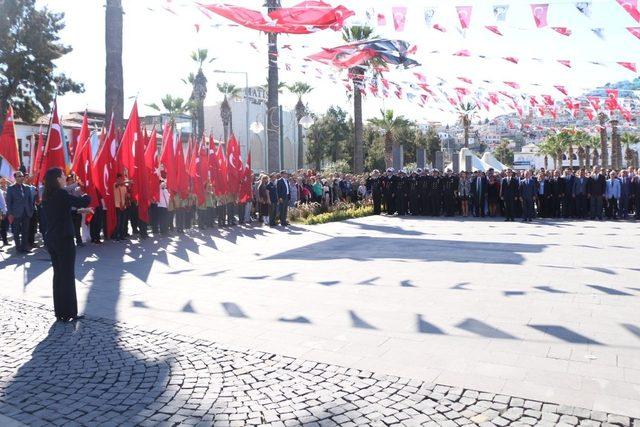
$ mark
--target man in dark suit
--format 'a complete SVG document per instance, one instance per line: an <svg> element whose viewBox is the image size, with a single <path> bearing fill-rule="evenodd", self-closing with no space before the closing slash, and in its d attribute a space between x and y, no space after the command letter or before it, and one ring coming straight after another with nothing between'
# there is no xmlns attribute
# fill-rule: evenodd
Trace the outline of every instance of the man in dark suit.
<svg viewBox="0 0 640 427"><path fill-rule="evenodd" d="M575 216L575 210L573 194L574 185L575 181L575 177L572 170L567 168L564 172L564 184L562 206L562 214L563 218L570 218Z"/></svg>
<svg viewBox="0 0 640 427"><path fill-rule="evenodd" d="M33 193L30 187L24 184L24 176L22 172L18 171L14 173L15 184L7 188L7 214L12 227L16 250L23 253L29 252L28 243L28 236L30 221L34 211L35 202Z"/></svg>
<svg viewBox="0 0 640 427"><path fill-rule="evenodd" d="M553 218L559 218L561 215L560 206L560 202L563 196L564 183L564 179L560 175L558 170L553 170L553 176L550 181L551 195L551 199L550 216Z"/></svg>
<svg viewBox="0 0 640 427"><path fill-rule="evenodd" d="M280 223L282 227L288 225L287 220L288 207L291 196L289 180L289 177L287 172L283 170L280 173L280 178L276 182L276 188L278 200L278 210L280 218Z"/></svg>
<svg viewBox="0 0 640 427"><path fill-rule="evenodd" d="M538 213L538 217L545 218L550 216L552 186L548 178L545 173L541 171L538 175L538 178L536 182L536 193Z"/></svg>
<svg viewBox="0 0 640 427"><path fill-rule="evenodd" d="M603 201L606 191L606 177L602 174L599 166L596 166L588 182L587 189L591 203L590 208L590 218L593 220L597 218L603 221Z"/></svg>
<svg viewBox="0 0 640 427"><path fill-rule="evenodd" d="M367 180L366 184L367 190L372 196L374 209L374 215L380 215L381 211L382 194L383 186L379 171L375 169Z"/></svg>
<svg viewBox="0 0 640 427"><path fill-rule="evenodd" d="M514 178L512 169L508 169L506 173L506 177L502 179L500 191L500 198L503 200L505 208L505 221L514 221L514 203L518 196L518 181Z"/></svg>
<svg viewBox="0 0 640 427"><path fill-rule="evenodd" d="M584 169L580 169L578 177L574 179L573 196L575 204L576 212L576 216L579 218L586 218L588 211L588 194L587 190L588 182Z"/></svg>
<svg viewBox="0 0 640 427"><path fill-rule="evenodd" d="M520 197L522 201L523 217L523 222L531 221L535 214L534 207L534 199L536 195L536 185L535 181L531 178L531 172L527 170L524 177L520 182L518 191Z"/></svg>
<svg viewBox="0 0 640 427"><path fill-rule="evenodd" d="M488 185L487 178L480 171L476 171L474 176L471 181L471 193L473 200L474 216L479 217L485 217L485 210L484 206L488 190Z"/></svg>
<svg viewBox="0 0 640 427"><path fill-rule="evenodd" d="M621 183L621 192L620 199L619 203L620 215L623 219L628 219L630 207L629 204L632 192L632 184L627 170L622 170L619 179Z"/></svg>

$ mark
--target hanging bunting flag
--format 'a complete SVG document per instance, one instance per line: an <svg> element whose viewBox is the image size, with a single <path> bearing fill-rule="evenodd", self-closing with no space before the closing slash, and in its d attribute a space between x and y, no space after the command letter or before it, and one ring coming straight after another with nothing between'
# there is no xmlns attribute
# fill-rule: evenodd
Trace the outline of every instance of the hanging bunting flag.
<svg viewBox="0 0 640 427"><path fill-rule="evenodd" d="M414 72L414 74L418 79L421 83L426 83L426 78L423 74L418 72Z"/></svg>
<svg viewBox="0 0 640 427"><path fill-rule="evenodd" d="M631 111L628 110L621 107L620 108L620 112L626 121L630 123L633 121Z"/></svg>
<svg viewBox="0 0 640 427"><path fill-rule="evenodd" d="M636 72L637 72L636 64L632 62L617 62L618 64L627 69L635 73Z"/></svg>
<svg viewBox="0 0 640 427"><path fill-rule="evenodd" d="M549 106L553 106L555 103L554 99L549 95L542 95L545 105Z"/></svg>
<svg viewBox="0 0 640 427"><path fill-rule="evenodd" d="M529 97L529 99L531 106L535 106L538 105L538 101L536 100L535 95L534 97L533 95Z"/></svg>
<svg viewBox="0 0 640 427"><path fill-rule="evenodd" d="M466 29L468 28L470 23L472 10L472 6L457 6L456 8L458 17L461 25L462 29Z"/></svg>
<svg viewBox="0 0 640 427"><path fill-rule="evenodd" d="M453 54L454 56L465 57L470 57L471 55L470 51L466 49L464 49L459 51L458 51Z"/></svg>
<svg viewBox="0 0 640 427"><path fill-rule="evenodd" d="M547 20L548 4L530 4L534 20L537 28L542 28L547 26Z"/></svg>
<svg viewBox="0 0 640 427"><path fill-rule="evenodd" d="M604 28L592 28L591 30L599 39L603 40L605 39L604 32Z"/></svg>
<svg viewBox="0 0 640 427"><path fill-rule="evenodd" d="M504 60L511 62L515 64L518 64L519 60L517 58L513 57L505 57L502 59L506 59Z"/></svg>
<svg viewBox="0 0 640 427"><path fill-rule="evenodd" d="M640 12L638 9L638 0L616 0L619 5L623 7L628 14L637 22L640 22Z"/></svg>
<svg viewBox="0 0 640 427"><path fill-rule="evenodd" d="M395 30L400 32L404 30L405 25L407 8L403 6L394 6L392 10L394 25Z"/></svg>
<svg viewBox="0 0 640 427"><path fill-rule="evenodd" d="M594 118L594 114L592 110L588 108L584 110L585 114L591 122Z"/></svg>
<svg viewBox="0 0 640 427"><path fill-rule="evenodd" d="M568 68L571 68L571 61L569 60L558 60L558 62Z"/></svg>
<svg viewBox="0 0 640 427"><path fill-rule="evenodd" d="M472 80L466 77L458 77L456 78L466 83L471 84L472 84Z"/></svg>
<svg viewBox="0 0 640 427"><path fill-rule="evenodd" d="M506 20L506 16L509 8L509 5L496 5L493 7L493 11L496 21L500 22L504 22Z"/></svg>
<svg viewBox="0 0 640 427"><path fill-rule="evenodd" d="M587 98L589 102L596 112L598 112L600 109L600 98L599 98L595 96L587 96Z"/></svg>
<svg viewBox="0 0 640 427"><path fill-rule="evenodd" d="M428 28L430 26L436 11L435 8L426 8L423 15L425 23Z"/></svg>
<svg viewBox="0 0 640 427"><path fill-rule="evenodd" d="M566 96L568 93L565 87L561 85L554 85L554 89L555 88Z"/></svg>
<svg viewBox="0 0 640 427"><path fill-rule="evenodd" d="M569 28L565 27L552 27L553 30L562 35L566 36L570 36L572 33L572 32Z"/></svg>
<svg viewBox="0 0 640 427"><path fill-rule="evenodd" d="M499 30L497 26L486 26L485 28L494 33L500 36L504 35L499 31Z"/></svg>
<svg viewBox="0 0 640 427"><path fill-rule="evenodd" d="M386 18L384 14L380 13L377 16L377 20L378 26L386 26Z"/></svg>
<svg viewBox="0 0 640 427"><path fill-rule="evenodd" d="M640 39L640 27L627 27L627 30L633 35L639 39Z"/></svg>
<svg viewBox="0 0 640 427"><path fill-rule="evenodd" d="M607 89L606 91L607 95L607 99L605 101L605 108L611 111L619 109L618 98L619 93L617 89Z"/></svg>
<svg viewBox="0 0 640 427"><path fill-rule="evenodd" d="M540 116L544 116L545 114L545 110L544 106L540 106L539 105L538 110L540 114Z"/></svg>
<svg viewBox="0 0 640 427"><path fill-rule="evenodd" d="M576 5L576 9L581 13L587 17L591 17L591 2L589 1L577 1L575 5Z"/></svg>
<svg viewBox="0 0 640 427"><path fill-rule="evenodd" d="M439 31L444 33L445 31L446 33L446 29L438 24L436 24L432 27L435 29Z"/></svg>
<svg viewBox="0 0 640 427"><path fill-rule="evenodd" d="M518 83L514 82L505 81L504 84L511 87L515 89L519 89L520 87L520 85Z"/></svg>

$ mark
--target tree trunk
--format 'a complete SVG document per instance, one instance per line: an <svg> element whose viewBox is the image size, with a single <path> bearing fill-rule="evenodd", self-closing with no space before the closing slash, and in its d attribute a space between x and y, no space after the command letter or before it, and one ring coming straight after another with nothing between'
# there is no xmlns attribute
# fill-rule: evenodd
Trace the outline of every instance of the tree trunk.
<svg viewBox="0 0 640 427"><path fill-rule="evenodd" d="M464 138L464 147L467 148L469 147L469 118L466 116L463 117Z"/></svg>
<svg viewBox="0 0 640 427"><path fill-rule="evenodd" d="M386 168L389 168L393 166L393 140L392 136L391 131L387 131L384 137L385 139L384 151L385 153L385 160Z"/></svg>
<svg viewBox="0 0 640 427"><path fill-rule="evenodd" d="M585 147L585 164L587 169L589 169L591 165L590 162L590 147L586 146L588 147Z"/></svg>
<svg viewBox="0 0 640 427"><path fill-rule="evenodd" d="M618 132L618 120L610 120L611 128L611 151L612 149L611 158L611 165L613 169L620 169L622 164L622 149L621 145L620 136Z"/></svg>
<svg viewBox="0 0 640 427"><path fill-rule="evenodd" d="M223 126L223 134L224 142L228 141L230 133L230 125L232 121L232 113L228 101L226 94L220 108L220 115L222 120ZM232 128L231 131L232 133Z"/></svg>
<svg viewBox="0 0 640 427"><path fill-rule="evenodd" d="M355 135L354 142L354 173L358 174L364 172L363 131L362 106L362 97L360 91L360 87L362 83L362 79L359 78L364 71L357 67L354 72L356 73L353 79L354 101L354 131Z"/></svg>
<svg viewBox="0 0 640 427"><path fill-rule="evenodd" d="M303 132L303 128L300 122L304 115L306 111L306 109L300 97L295 107L297 123L298 133L298 138L297 161L297 168L299 169L303 168L304 164L304 147Z"/></svg>
<svg viewBox="0 0 640 427"><path fill-rule="evenodd" d="M574 151L573 146L571 143L568 148L569 166L572 170L573 168L573 163Z"/></svg>
<svg viewBox="0 0 640 427"><path fill-rule="evenodd" d="M593 166L596 166L599 156L598 150L595 147L593 153L593 159L592 157L593 162Z"/></svg>
<svg viewBox="0 0 640 427"><path fill-rule="evenodd" d="M123 13L121 0L106 0L105 23L105 41L106 59L105 82L105 121L107 125L113 114L115 130L122 129L124 110L123 68L122 63L123 33Z"/></svg>
<svg viewBox="0 0 640 427"><path fill-rule="evenodd" d="M279 129L280 125L278 83L279 83L278 68L278 60L277 33L268 33L268 88L267 111L267 135L268 157L268 170L272 172L280 169L280 145L279 141L280 135ZM267 0L268 13L280 8L279 0Z"/></svg>
<svg viewBox="0 0 640 427"><path fill-rule="evenodd" d="M600 146L601 144L600 150L601 164L602 168L606 168L608 165L608 161L607 138L607 133L605 125L606 125L606 115L603 113L599 113L598 117L599 121L600 129Z"/></svg>
<svg viewBox="0 0 640 427"><path fill-rule="evenodd" d="M545 170L548 170L548 155L545 155L544 158L544 166Z"/></svg>

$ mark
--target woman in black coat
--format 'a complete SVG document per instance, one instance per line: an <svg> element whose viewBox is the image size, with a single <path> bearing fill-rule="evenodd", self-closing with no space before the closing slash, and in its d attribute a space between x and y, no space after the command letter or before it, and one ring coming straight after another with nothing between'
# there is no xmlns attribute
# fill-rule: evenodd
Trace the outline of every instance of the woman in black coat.
<svg viewBox="0 0 640 427"><path fill-rule="evenodd" d="M44 228L44 242L51 258L53 269L53 296L55 315L58 321L76 320L85 316L78 315L75 282L75 255L74 230L71 212L71 207L84 208L88 206L91 199L86 195L79 197L71 195L64 189L66 178L62 170L58 168L52 168L46 172L44 180L44 189L42 203L42 208Z"/></svg>

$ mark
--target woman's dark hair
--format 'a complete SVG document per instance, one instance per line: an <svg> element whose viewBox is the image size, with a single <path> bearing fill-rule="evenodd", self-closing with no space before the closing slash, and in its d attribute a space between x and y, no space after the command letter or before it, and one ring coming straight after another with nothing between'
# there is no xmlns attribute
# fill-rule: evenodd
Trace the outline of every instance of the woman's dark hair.
<svg viewBox="0 0 640 427"><path fill-rule="evenodd" d="M63 171L59 168L51 168L45 173L44 182L43 200L46 200L54 194L56 190L61 188L58 182L58 178L63 177Z"/></svg>

